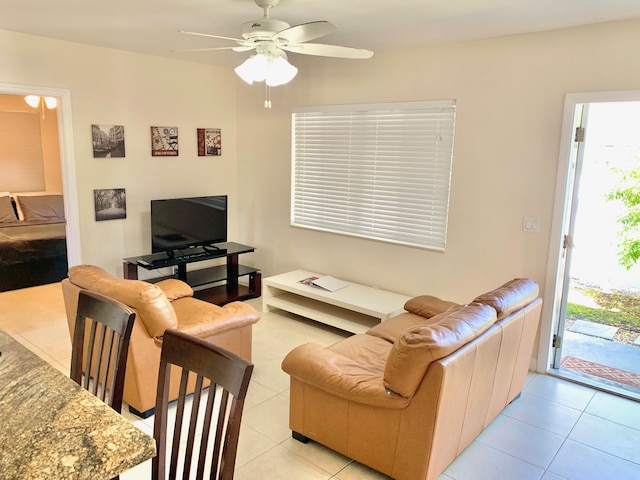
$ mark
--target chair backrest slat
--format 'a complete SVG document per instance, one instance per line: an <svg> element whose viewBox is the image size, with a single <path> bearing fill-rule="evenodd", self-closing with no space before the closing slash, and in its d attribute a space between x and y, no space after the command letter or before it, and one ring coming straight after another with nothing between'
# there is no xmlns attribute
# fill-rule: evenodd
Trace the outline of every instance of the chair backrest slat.
<svg viewBox="0 0 640 480"><path fill-rule="evenodd" d="M95 371L94 362L94 348L96 344L96 337L97 323L91 321L89 331L89 339L87 345L88 350L86 356L86 360L79 356L81 363L81 375L86 370L91 372ZM87 390L91 391L90 380L92 375L84 375L83 380L83 387ZM73 347L75 351L75 340ZM79 323L77 319L76 327ZM83 367L83 362L86 367ZM73 372L72 377L73 379Z"/></svg>
<svg viewBox="0 0 640 480"><path fill-rule="evenodd" d="M223 446L223 442L227 435L229 423L231 421L231 417L227 423L226 416L231 414L230 408L228 404L229 396L229 392L222 390L219 394L220 404L218 412L217 425L214 441L213 458L220 458L220 453ZM210 475L212 479L216 473L213 469L214 465L212 464ZM223 465L217 465L218 471L220 471L223 467ZM233 454L235 457L235 452Z"/></svg>
<svg viewBox="0 0 640 480"><path fill-rule="evenodd" d="M214 394L215 390L215 385L210 385L209 394L207 398L200 445L198 466L197 475L198 478L204 478L205 465L209 442L209 439L211 431L211 424L215 402L216 395ZM216 458L215 451L213 458Z"/></svg>
<svg viewBox="0 0 640 480"><path fill-rule="evenodd" d="M119 351L118 337L115 331L109 331L108 343L107 341L108 348L106 354L107 363L103 371L103 376L100 383L104 386L102 397L105 402L107 390L113 391L115 384L115 376L112 375L111 382L108 382L108 372L111 371L115 359L116 361L120 352ZM108 389L106 388L108 384Z"/></svg>
<svg viewBox="0 0 640 480"><path fill-rule="evenodd" d="M187 442L185 450L185 455L183 463L183 478L190 478L191 463L193 456L193 451L196 435L196 428L198 420L200 400L202 395L203 379L202 375L197 375L196 380L195 388L192 399L192 405L188 431Z"/></svg>
<svg viewBox="0 0 640 480"><path fill-rule="evenodd" d="M170 480L174 480L177 478L178 460L182 435L182 430L187 394L187 390L189 375L189 371L183 368L181 375L181 380L178 399L173 436L169 477ZM167 386L169 385L169 381L167 378ZM170 366L167 367L170 373ZM168 402L165 407L168 408ZM156 409L156 415L159 413ZM167 397L168 395L168 387L167 389Z"/></svg>
<svg viewBox="0 0 640 480"><path fill-rule="evenodd" d="M190 478L193 469L197 480L208 478L219 480L233 480L242 412L253 368L249 361L220 347L175 330L167 330L163 338L155 416L154 433L158 453L152 462L152 477L156 480L174 480L178 471L182 472L181 478ZM182 373L175 419L174 432L168 432L168 393L172 366L182 367ZM193 390L189 413L185 402L187 385ZM168 452L171 452L169 463L169 477L165 476ZM182 442L182 429L186 429L186 441ZM172 438L171 446L167 446L167 438ZM208 469L209 475L204 477Z"/></svg>
<svg viewBox="0 0 640 480"><path fill-rule="evenodd" d="M121 411L126 365L131 334L136 314L132 309L115 300L96 293L82 290L79 294L77 314L73 335L71 369L70 376L74 381L112 407L115 411Z"/></svg>
<svg viewBox="0 0 640 480"><path fill-rule="evenodd" d="M94 375L95 379L93 383L93 394L106 402L107 390L107 375L109 372L109 358L107 352L107 337L110 337L107 325L100 325L100 336L96 353L96 357L97 367Z"/></svg>

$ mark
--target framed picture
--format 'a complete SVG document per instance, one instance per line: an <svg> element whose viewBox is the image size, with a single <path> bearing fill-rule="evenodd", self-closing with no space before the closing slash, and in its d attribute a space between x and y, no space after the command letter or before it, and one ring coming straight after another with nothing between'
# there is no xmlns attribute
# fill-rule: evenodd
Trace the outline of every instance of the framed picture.
<svg viewBox="0 0 640 480"><path fill-rule="evenodd" d="M100 221L126 218L126 194L124 188L118 188L116 189L98 189L94 190L95 216L95 221Z"/></svg>
<svg viewBox="0 0 640 480"><path fill-rule="evenodd" d="M125 157L125 149L124 126L118 125L92 125L92 136L93 158L108 158Z"/></svg>
<svg viewBox="0 0 640 480"><path fill-rule="evenodd" d="M155 127L151 126L152 156L178 156L178 127Z"/></svg>
<svg viewBox="0 0 640 480"><path fill-rule="evenodd" d="M198 152L198 156L221 156L221 129L210 128L197 128Z"/></svg>

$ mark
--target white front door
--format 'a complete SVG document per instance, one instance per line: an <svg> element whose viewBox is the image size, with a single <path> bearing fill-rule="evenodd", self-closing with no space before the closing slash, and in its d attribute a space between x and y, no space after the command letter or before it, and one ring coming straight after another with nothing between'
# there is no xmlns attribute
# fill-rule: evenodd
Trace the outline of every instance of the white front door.
<svg viewBox="0 0 640 480"><path fill-rule="evenodd" d="M628 270L620 265L618 256L620 204L608 198L623 170L640 155L640 92L623 92L615 94L576 94L567 97L563 145L559 173L550 266L546 297L548 314L551 320L547 370L612 392L634 397L640 397L640 347L619 343L621 332L628 332L590 320L597 318L604 307L593 299L594 292L633 292L640 287L640 267L636 266Z"/></svg>

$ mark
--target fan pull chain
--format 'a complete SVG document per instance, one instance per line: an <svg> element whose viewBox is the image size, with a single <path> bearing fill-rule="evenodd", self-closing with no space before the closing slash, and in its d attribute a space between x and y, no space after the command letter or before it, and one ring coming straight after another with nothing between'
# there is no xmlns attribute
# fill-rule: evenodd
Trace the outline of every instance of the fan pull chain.
<svg viewBox="0 0 640 480"><path fill-rule="evenodd" d="M271 105L270 92L270 87L265 82L265 98L264 107L268 109L271 109L272 103Z"/></svg>

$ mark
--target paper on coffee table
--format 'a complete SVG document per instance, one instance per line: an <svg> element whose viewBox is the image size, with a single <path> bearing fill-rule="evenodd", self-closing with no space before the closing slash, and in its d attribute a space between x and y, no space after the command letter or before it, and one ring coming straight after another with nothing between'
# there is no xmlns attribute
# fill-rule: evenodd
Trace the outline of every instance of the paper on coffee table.
<svg viewBox="0 0 640 480"><path fill-rule="evenodd" d="M300 283L320 288L332 292L339 290L348 286L348 283L330 276L324 276L322 277L310 277L306 279L301 280Z"/></svg>

